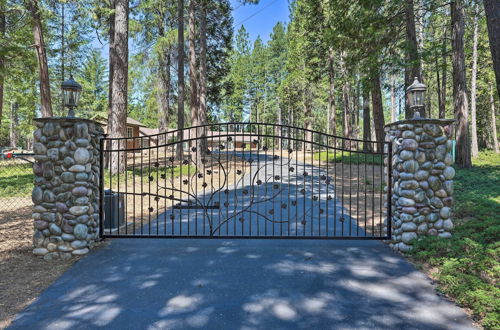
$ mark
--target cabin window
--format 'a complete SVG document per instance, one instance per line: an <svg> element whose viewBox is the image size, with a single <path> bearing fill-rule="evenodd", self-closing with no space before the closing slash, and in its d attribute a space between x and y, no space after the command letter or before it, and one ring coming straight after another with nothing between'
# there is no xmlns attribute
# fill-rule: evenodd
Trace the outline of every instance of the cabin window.
<svg viewBox="0 0 500 330"><path fill-rule="evenodd" d="M127 127L127 137L129 138L133 137L133 128L131 127Z"/></svg>

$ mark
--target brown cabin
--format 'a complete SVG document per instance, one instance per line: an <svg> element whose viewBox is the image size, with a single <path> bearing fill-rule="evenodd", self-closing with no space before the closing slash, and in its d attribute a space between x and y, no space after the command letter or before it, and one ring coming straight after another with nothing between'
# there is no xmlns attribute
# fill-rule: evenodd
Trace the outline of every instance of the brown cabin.
<svg viewBox="0 0 500 330"><path fill-rule="evenodd" d="M135 139L127 139L127 149L139 148L144 146L144 145L149 143L149 139L139 139L139 137L149 134L140 133L142 132L140 131L148 128L145 125L138 121L132 118L127 117L126 127L127 133L126 137ZM108 123L107 119L99 115L91 118L101 124L103 128L105 133L107 134L107 123Z"/></svg>

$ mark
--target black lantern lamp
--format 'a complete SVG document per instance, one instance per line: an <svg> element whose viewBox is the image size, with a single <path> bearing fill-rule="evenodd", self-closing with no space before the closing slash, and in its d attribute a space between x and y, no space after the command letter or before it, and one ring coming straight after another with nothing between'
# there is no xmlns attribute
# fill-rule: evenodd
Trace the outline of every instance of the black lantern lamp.
<svg viewBox="0 0 500 330"><path fill-rule="evenodd" d="M419 82L417 77L415 77L414 82L406 90L410 108L413 109L417 110L424 107L426 87L426 85L420 82Z"/></svg>
<svg viewBox="0 0 500 330"><path fill-rule="evenodd" d="M64 106L69 108L68 117L75 117L74 108L77 107L80 96L82 89L81 85L74 80L72 75L70 75L70 78L62 83L61 87L63 91L64 101Z"/></svg>

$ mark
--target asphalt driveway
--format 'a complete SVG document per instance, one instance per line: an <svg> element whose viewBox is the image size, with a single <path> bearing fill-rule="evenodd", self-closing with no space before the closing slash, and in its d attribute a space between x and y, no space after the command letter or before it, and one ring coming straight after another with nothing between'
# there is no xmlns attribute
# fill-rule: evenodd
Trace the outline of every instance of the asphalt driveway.
<svg viewBox="0 0 500 330"><path fill-rule="evenodd" d="M84 329L101 327L108 329L370 329L472 329L473 325L464 312L452 303L437 295L428 278L380 242L370 241L258 240L156 239L116 239L107 246L93 251L86 257L78 262L51 286L32 304L19 314L10 329Z"/></svg>

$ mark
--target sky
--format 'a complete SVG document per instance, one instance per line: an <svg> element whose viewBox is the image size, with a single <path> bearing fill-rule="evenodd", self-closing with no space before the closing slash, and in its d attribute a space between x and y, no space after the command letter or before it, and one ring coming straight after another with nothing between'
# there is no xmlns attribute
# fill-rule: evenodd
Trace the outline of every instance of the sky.
<svg viewBox="0 0 500 330"><path fill-rule="evenodd" d="M241 5L241 2L237 0L231 0L231 4L233 8L234 30L236 33L242 24L250 35L250 40L253 42L259 35L264 42L268 41L273 28L277 22L289 22L289 5L288 0L260 0L258 4L254 5L253 4Z"/></svg>
<svg viewBox="0 0 500 330"><path fill-rule="evenodd" d="M230 0L233 10L233 23L235 35L241 25L244 25L250 37L250 41L253 43L259 35L264 42L267 42L273 29L277 22L289 22L289 5L288 0L260 0L258 4L250 4L242 5L240 0ZM102 46L96 38L92 43L92 46L101 50L101 53L104 58L108 58L108 47L107 43Z"/></svg>

